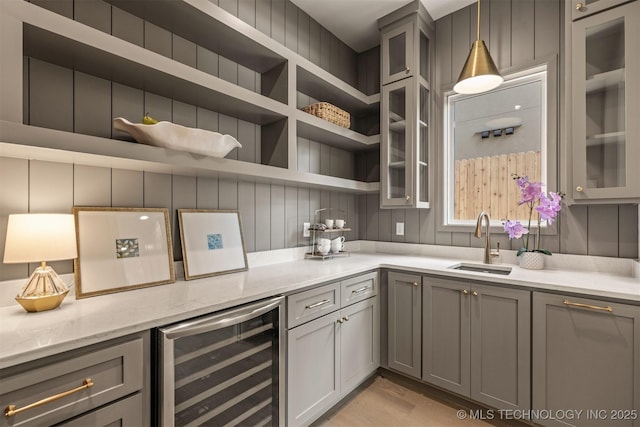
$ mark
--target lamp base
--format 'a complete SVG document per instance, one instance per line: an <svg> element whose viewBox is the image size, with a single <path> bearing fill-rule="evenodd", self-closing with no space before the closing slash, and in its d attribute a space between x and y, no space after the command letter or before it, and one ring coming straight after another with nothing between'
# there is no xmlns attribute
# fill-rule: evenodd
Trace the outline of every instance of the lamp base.
<svg viewBox="0 0 640 427"><path fill-rule="evenodd" d="M52 268L43 263L40 267L36 268L28 280L23 286L15 299L27 312L36 312L49 310L58 307L69 291L69 290Z"/></svg>
<svg viewBox="0 0 640 427"><path fill-rule="evenodd" d="M58 307L69 292L68 288L67 290L61 293L34 297L24 297L16 296L15 299L27 312L38 312L50 310Z"/></svg>

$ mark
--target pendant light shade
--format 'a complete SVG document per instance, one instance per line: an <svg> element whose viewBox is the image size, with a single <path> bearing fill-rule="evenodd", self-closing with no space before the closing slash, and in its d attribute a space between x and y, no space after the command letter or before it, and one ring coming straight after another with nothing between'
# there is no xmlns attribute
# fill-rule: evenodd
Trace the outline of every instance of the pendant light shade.
<svg viewBox="0 0 640 427"><path fill-rule="evenodd" d="M473 43L468 57L463 67L457 82L453 88L455 92L463 94L472 94L479 93L491 90L499 86L503 80L483 40L480 40L480 0L478 0L478 10L477 15L478 19L477 26L477 40Z"/></svg>

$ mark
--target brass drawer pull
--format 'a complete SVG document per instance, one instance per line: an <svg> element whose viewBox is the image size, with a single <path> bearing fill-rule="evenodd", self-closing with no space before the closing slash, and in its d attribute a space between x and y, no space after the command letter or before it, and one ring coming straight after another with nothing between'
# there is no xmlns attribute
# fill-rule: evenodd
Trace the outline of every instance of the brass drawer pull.
<svg viewBox="0 0 640 427"><path fill-rule="evenodd" d="M325 300L305 306L306 309L310 309L318 307L331 302L329 299L325 299Z"/></svg>
<svg viewBox="0 0 640 427"><path fill-rule="evenodd" d="M11 417L20 413L27 410L32 409L57 400L86 389L91 388L94 384L91 378L87 378L83 381L83 385L73 389L43 399L28 405L21 408L16 409L16 405L10 405L6 407L4 413L5 417Z"/></svg>
<svg viewBox="0 0 640 427"><path fill-rule="evenodd" d="M367 286L357 289L352 291L352 295L354 293L356 294L364 292L370 288Z"/></svg>
<svg viewBox="0 0 640 427"><path fill-rule="evenodd" d="M571 302L567 300L564 300L563 303L564 305L578 307L585 308L602 311L613 312L613 308L609 306L604 307L586 304L578 303Z"/></svg>

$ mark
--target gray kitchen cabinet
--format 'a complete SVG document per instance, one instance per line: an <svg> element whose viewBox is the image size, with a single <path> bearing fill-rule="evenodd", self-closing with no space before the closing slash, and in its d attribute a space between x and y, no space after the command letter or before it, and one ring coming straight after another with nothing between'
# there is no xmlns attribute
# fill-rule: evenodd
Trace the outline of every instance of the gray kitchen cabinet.
<svg viewBox="0 0 640 427"><path fill-rule="evenodd" d="M388 367L417 378L421 377L421 319L422 313L421 276L394 272L388 272Z"/></svg>
<svg viewBox="0 0 640 427"><path fill-rule="evenodd" d="M574 419L552 420L537 420L541 424L551 426L640 426L640 306L636 306L571 296L533 292L533 367L532 371L533 409L551 411L572 410L577 415Z"/></svg>
<svg viewBox="0 0 640 427"><path fill-rule="evenodd" d="M150 421L149 374L150 359L148 331L131 336L117 339L4 369L0 373L0 407L5 408L5 414L0 419L0 426L32 426L51 425L59 423L74 425L107 425L115 421L121 421L124 426L148 425ZM16 412L7 414L10 409Z"/></svg>
<svg viewBox="0 0 640 427"><path fill-rule="evenodd" d="M423 308L423 380L430 383L498 409L530 409L530 292L521 290L427 277L423 277Z"/></svg>
<svg viewBox="0 0 640 427"><path fill-rule="evenodd" d="M574 20L580 19L605 10L622 4L628 2L629 0L576 0L572 2L568 2L571 6L572 13L570 17Z"/></svg>
<svg viewBox="0 0 640 427"><path fill-rule="evenodd" d="M419 2L413 2L408 6L379 20L381 30L382 68L381 109L381 172L380 195L382 208L428 208L430 194L431 124L433 123L431 113L431 91L430 82L433 53L429 46L429 42L433 37L433 30L428 15Z"/></svg>
<svg viewBox="0 0 640 427"><path fill-rule="evenodd" d="M567 156L572 182L568 193L576 203L637 202L640 198L640 171L634 163L640 157L640 122L636 119L640 113L640 58L635 50L640 39L640 1L633 1L614 8L608 9L568 24L567 37L567 48L570 53L569 72L573 77L568 85L572 123L567 129L573 136L567 139L572 142L571 153ZM600 1L588 3L584 8L593 10L599 4L610 6L621 2Z"/></svg>
<svg viewBox="0 0 640 427"><path fill-rule="evenodd" d="M338 294L334 300L344 304L319 315L310 316L306 323L298 324L300 318L289 319L287 338L287 426L308 425L355 388L378 368L380 348L379 341L379 305L377 295L377 271L345 280L338 286L330 284L288 296L287 304L298 305L305 300L303 308L310 310L329 305L326 300L334 301L331 295ZM367 299L361 299L355 295L367 295ZM353 298L345 298L345 294L354 294Z"/></svg>

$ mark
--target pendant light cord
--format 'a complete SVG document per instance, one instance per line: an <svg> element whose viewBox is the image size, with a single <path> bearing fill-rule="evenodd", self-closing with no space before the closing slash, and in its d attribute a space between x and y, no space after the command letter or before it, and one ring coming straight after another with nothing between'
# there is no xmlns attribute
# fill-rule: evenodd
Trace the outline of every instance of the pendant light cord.
<svg viewBox="0 0 640 427"><path fill-rule="evenodd" d="M480 0L478 0L477 3L477 39L479 42L480 38Z"/></svg>

